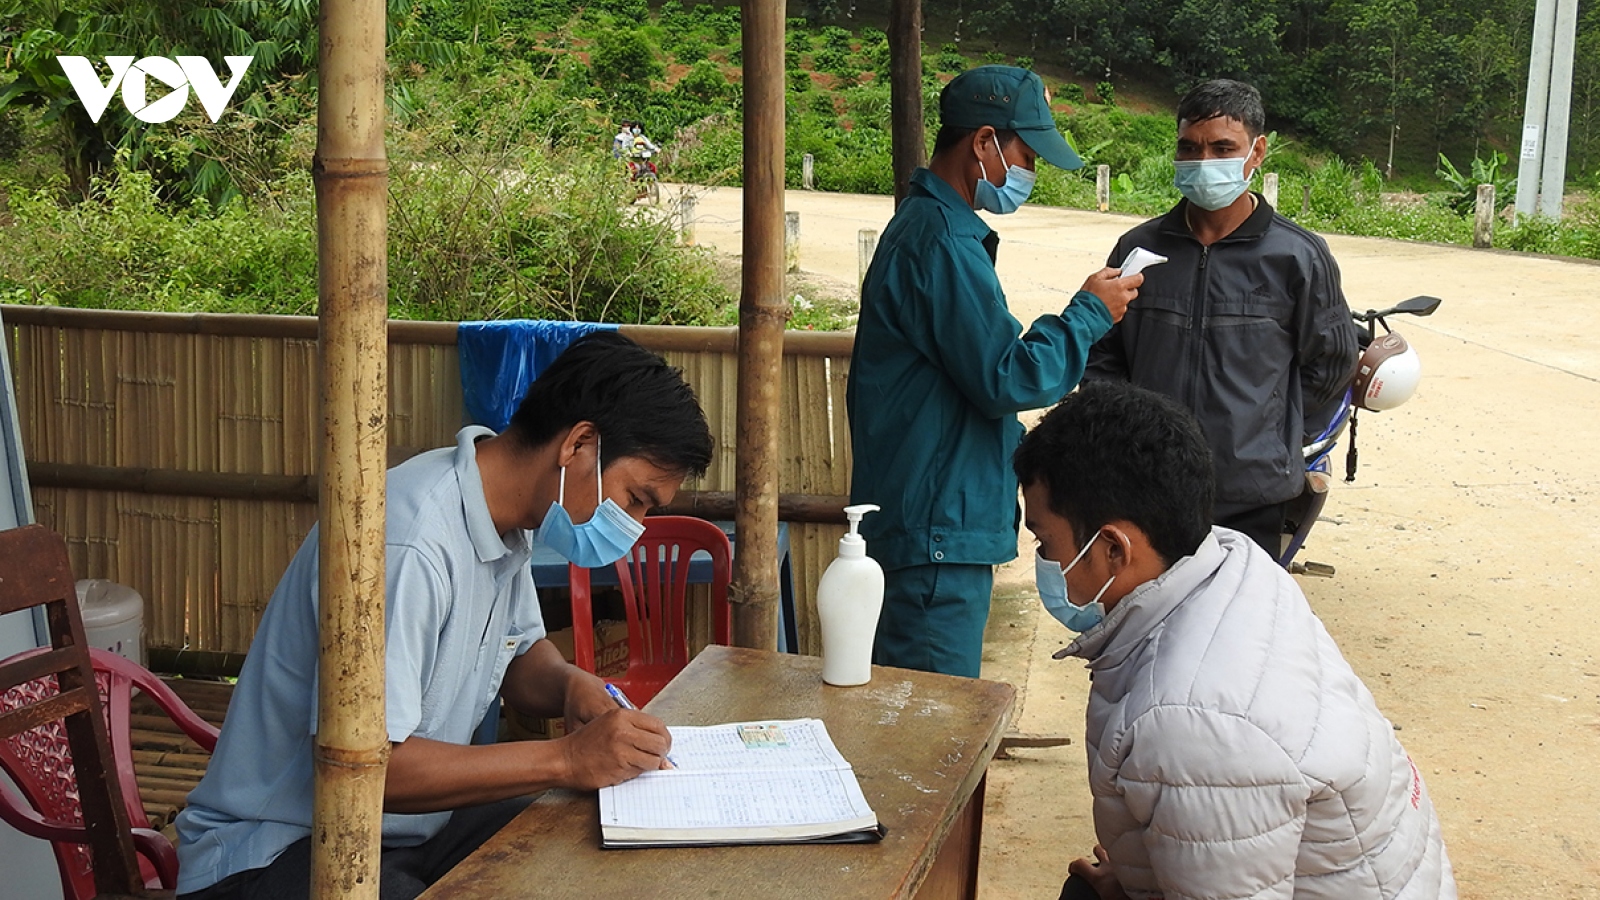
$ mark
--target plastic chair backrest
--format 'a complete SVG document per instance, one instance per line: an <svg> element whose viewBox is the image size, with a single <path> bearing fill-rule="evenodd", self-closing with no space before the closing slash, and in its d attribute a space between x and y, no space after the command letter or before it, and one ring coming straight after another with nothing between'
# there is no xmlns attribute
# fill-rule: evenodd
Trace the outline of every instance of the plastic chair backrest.
<svg viewBox="0 0 1600 900"><path fill-rule="evenodd" d="M731 642L731 622L728 595L732 574L730 541L721 528L705 520L686 516L658 516L645 519L645 533L616 567L627 616L628 634L628 672L613 681L641 706L689 662L687 591L691 557L699 550L710 554L712 569L711 593L712 641L723 644ZM575 660L580 667L594 672L594 640L587 571L576 567L570 572L573 602Z"/></svg>
<svg viewBox="0 0 1600 900"><path fill-rule="evenodd" d="M7 796L0 799L0 818L27 833L57 842L60 861L60 841L87 847L92 864L91 892L132 894L143 887L131 824L109 739L107 724L85 636L64 540L48 529L35 525L0 532L0 614L44 607L51 646L0 661L0 742L17 762L6 770L27 792L38 772L73 773L40 783L43 793L71 806L77 816L63 821L46 821L37 813L16 809ZM63 870L63 885L71 895L75 886Z"/></svg>
<svg viewBox="0 0 1600 900"><path fill-rule="evenodd" d="M214 751L219 731L192 711L164 682L143 667L111 652L91 647L90 656L129 821L135 832L151 827L136 782L133 751L131 712L135 689L154 702L207 754ZM43 820L68 829L82 824L66 731L58 719L0 742L0 767L20 786L24 799ZM67 898L87 898L95 895L90 857L86 844L57 841L53 845ZM48 699L60 693L54 679L42 678L0 692L0 713L16 708L24 702ZM147 886L175 887L175 883L162 868L163 861L140 858L141 876ZM0 664L23 663L50 651L46 647L20 653ZM0 807L10 803L10 796L0 796Z"/></svg>

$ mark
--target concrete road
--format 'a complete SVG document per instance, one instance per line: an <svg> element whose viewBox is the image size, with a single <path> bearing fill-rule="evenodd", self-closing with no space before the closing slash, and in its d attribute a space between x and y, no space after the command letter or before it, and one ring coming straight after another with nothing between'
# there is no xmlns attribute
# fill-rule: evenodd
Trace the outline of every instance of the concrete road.
<svg viewBox="0 0 1600 900"><path fill-rule="evenodd" d="M1417 396L1401 410L1364 416L1360 430L1361 470L1354 485L1339 484L1302 557L1336 567L1332 579L1301 578L1306 594L1422 769L1441 815L1463 898L1600 898L1600 596L1594 570L1600 539L1594 478L1587 470L1600 437L1600 268L1593 263L1404 242L1329 235L1353 308L1381 307L1421 292L1445 299L1432 319L1394 322L1423 356L1425 377ZM1094 844L1081 738L1087 678L1080 665L1048 658L1070 635L1042 612L1033 593L1031 565L1012 564L1002 569L987 641L984 674L1020 687L1019 730L1073 736L1071 747L1022 751L992 767L981 878L986 897L1055 897L1069 861ZM1002 236L998 267L1013 311L1022 322L1061 308L1135 218L1027 206L1013 216L991 218ZM858 282L857 232L884 227L893 210L888 198L790 191L786 206L801 213L801 267L813 276L837 279L843 290ZM739 249L740 192L698 189L698 240L735 255Z"/></svg>

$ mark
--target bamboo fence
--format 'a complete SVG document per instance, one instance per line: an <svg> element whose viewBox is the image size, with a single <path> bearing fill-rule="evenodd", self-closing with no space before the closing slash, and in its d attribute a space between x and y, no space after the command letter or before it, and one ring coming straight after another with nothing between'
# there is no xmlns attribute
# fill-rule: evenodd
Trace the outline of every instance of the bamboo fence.
<svg viewBox="0 0 1600 900"><path fill-rule="evenodd" d="M145 598L146 644L154 650L243 654L284 568L316 519L318 416L316 318L164 314L5 306L0 308L13 365L17 402L37 521L67 536L74 573L129 584ZM782 364L779 476L782 508L806 510L789 527L801 652L820 653L814 590L845 529L827 520L849 493L850 453L844 395L852 336L789 332ZM451 444L464 417L454 323L389 323L389 435L391 464L425 449ZM700 398L718 446L709 471L683 489L724 498L735 489L737 358L734 328L623 327L623 332L680 367Z"/></svg>

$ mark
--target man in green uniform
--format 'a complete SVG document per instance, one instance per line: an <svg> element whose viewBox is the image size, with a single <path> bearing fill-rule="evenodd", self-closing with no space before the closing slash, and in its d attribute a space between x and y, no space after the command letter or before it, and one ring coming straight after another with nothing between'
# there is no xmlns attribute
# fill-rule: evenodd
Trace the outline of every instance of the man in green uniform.
<svg viewBox="0 0 1600 900"><path fill-rule="evenodd" d="M973 210L1007 214L1020 206L1031 190L1037 158L1070 170L1083 163L1056 129L1041 79L1029 70L987 65L958 75L940 95L941 126L930 165L912 175L910 190L886 229L865 280L848 392L854 463L852 503L877 503L883 510L862 522L869 552L885 569L885 596L874 648L874 663L977 677L995 565L1016 557L1018 486L1009 461L1023 433L1016 412L1056 404L1079 382L1089 348L1121 318L1143 278L1105 268L1091 275L1061 314L1039 317L1025 334L1009 310L993 265L999 238Z"/></svg>

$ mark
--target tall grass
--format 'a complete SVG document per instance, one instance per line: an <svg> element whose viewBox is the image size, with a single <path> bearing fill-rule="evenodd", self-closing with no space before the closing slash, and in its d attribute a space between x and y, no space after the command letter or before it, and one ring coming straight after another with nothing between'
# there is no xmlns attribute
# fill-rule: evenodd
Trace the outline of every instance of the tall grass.
<svg viewBox="0 0 1600 900"><path fill-rule="evenodd" d="M390 315L399 319L464 320L521 317L660 324L695 324L710 320L730 300L704 252L676 246L676 232L667 217L630 205L633 190L609 165L579 154L553 157L531 152L520 169L487 169L446 165L396 165L391 173L389 252ZM290 173L272 183L274 202L240 200L214 212L202 201L181 205L162 202L148 173L118 168L98 178L91 199L64 205L52 190L11 191L9 224L2 230L8 249L0 258L0 301L95 308L313 315L316 310L316 249L313 190L307 172Z"/></svg>
<svg viewBox="0 0 1600 900"><path fill-rule="evenodd" d="M662 209L639 206L619 164L596 142L569 139L598 129L595 109L561 101L560 85L524 67L511 67L484 77L444 71L411 81L390 128L389 313L398 318L461 320L519 317L694 325L713 320L732 300L705 251L678 246L672 222ZM281 109L282 120L257 123L272 140L240 138L230 163L252 173L249 190L218 210L204 200L174 200L149 171L134 168L125 157L95 179L89 198L73 203L61 184L0 183L7 205L0 218L0 301L103 308L298 314L316 312L316 245L308 109L315 97L306 90Z"/></svg>

